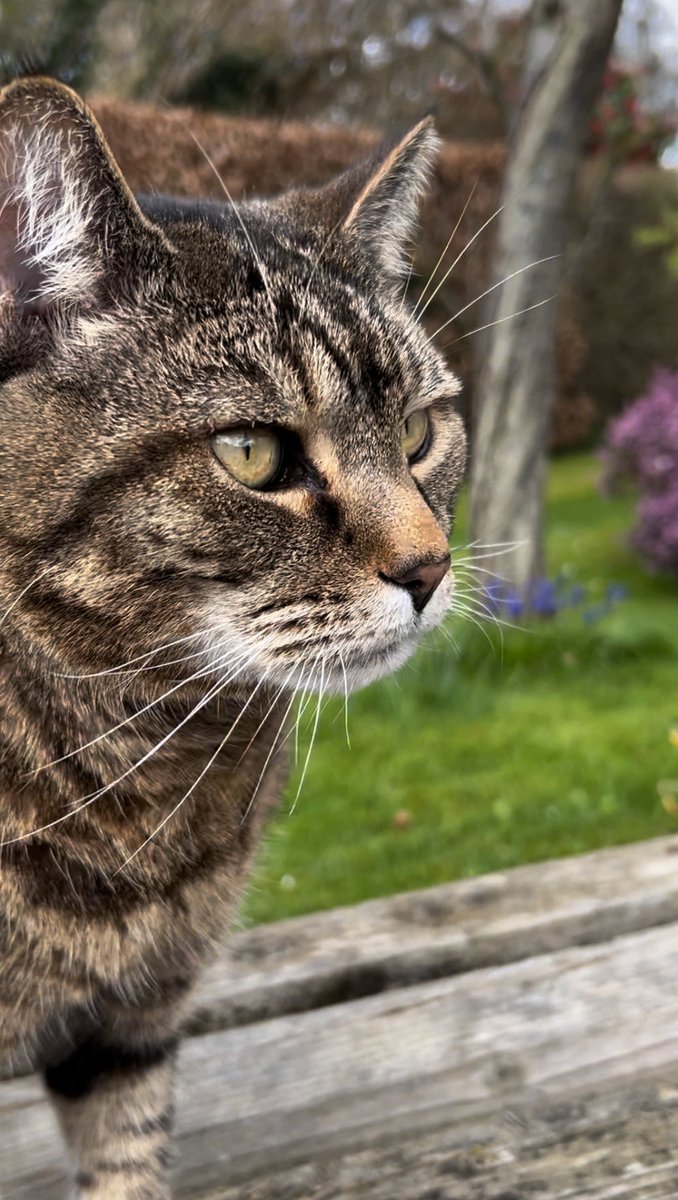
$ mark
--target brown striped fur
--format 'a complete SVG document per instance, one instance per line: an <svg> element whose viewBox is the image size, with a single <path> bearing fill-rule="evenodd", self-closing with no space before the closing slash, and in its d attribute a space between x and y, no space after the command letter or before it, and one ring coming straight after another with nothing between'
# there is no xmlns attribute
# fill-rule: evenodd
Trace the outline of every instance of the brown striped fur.
<svg viewBox="0 0 678 1200"><path fill-rule="evenodd" d="M464 437L452 401L458 387L401 300L400 259L436 141L428 123L318 192L293 192L271 204L187 203L133 197L88 109L71 91L51 80L23 77L0 94L0 595L0 1070L26 1059L43 1072L73 1158L76 1195L85 1200L162 1200L167 1197L175 1051L196 978L238 903L265 815L280 795L285 773L284 740L293 692L359 686L397 667L447 610L452 582L446 571L451 505L463 470ZM284 474L270 491L252 491L229 476L211 450L214 432L245 424L277 429L287 456ZM414 408L428 409L431 435L418 460L408 463L402 452L403 420Z"/></svg>

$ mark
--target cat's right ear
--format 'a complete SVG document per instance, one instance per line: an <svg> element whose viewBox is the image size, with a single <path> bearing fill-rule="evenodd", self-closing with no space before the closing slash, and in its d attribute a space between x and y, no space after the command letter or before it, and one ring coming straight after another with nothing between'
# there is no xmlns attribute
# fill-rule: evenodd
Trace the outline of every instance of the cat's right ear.
<svg viewBox="0 0 678 1200"><path fill-rule="evenodd" d="M45 77L27 77L15 81L0 92L0 295L9 296L16 311L34 313L96 310L125 292L133 292L154 251L161 252L164 237L142 214L110 152L96 120L81 99L65 85Z"/></svg>

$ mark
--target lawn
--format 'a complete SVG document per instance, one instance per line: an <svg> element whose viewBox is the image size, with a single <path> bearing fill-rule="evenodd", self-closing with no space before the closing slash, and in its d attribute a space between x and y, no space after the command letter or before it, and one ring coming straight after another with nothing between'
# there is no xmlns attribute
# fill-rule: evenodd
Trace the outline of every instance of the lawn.
<svg viewBox="0 0 678 1200"><path fill-rule="evenodd" d="M532 619L526 628L476 627L457 618L448 624L457 648L442 634L435 634L399 674L349 698L347 746L342 703L332 698L323 712L301 794L293 807L309 733L302 736L299 763L278 815L271 824L244 915L245 922L270 920L543 859L678 831L678 796L659 799L658 781L678 777L678 750L669 741L669 731L678 725L678 589L673 581L646 576L624 541L632 520L631 499L604 500L597 492L595 458L579 455L553 461L548 501L548 571L586 589L586 601L550 619ZM628 595L601 617L599 601L609 584L623 585Z"/></svg>

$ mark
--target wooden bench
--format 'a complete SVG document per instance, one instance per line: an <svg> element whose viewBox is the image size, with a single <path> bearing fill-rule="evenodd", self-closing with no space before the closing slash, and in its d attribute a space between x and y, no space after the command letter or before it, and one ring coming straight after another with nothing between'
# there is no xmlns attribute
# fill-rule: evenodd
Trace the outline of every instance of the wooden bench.
<svg viewBox="0 0 678 1200"><path fill-rule="evenodd" d="M209 978L183 1052L179 1106L177 1197L198 1200L581 1200L667 1200L678 1196L678 838L667 838L524 868L264 927L237 935ZM0 1083L0 1191L4 1200L62 1200L65 1175L54 1122L34 1076Z"/></svg>

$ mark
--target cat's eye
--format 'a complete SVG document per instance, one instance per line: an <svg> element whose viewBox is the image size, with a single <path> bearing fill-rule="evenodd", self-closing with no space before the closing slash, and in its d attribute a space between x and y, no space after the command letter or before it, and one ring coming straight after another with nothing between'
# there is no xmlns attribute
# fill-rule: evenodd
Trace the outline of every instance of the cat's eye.
<svg viewBox="0 0 678 1200"><path fill-rule="evenodd" d="M212 446L216 457L233 478L248 488L261 489L271 486L279 476L283 458L283 450L279 437L269 429L258 427L238 427L215 434L212 440Z"/></svg>
<svg viewBox="0 0 678 1200"><path fill-rule="evenodd" d="M415 461L422 456L428 446L430 435L430 419L427 409L420 409L415 411L403 422L401 440L403 450L409 462Z"/></svg>

